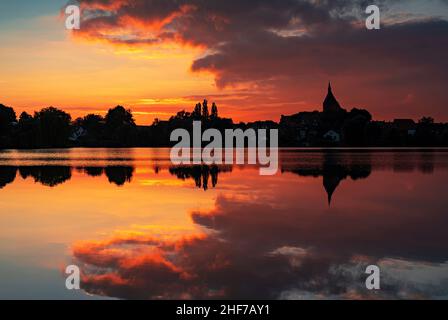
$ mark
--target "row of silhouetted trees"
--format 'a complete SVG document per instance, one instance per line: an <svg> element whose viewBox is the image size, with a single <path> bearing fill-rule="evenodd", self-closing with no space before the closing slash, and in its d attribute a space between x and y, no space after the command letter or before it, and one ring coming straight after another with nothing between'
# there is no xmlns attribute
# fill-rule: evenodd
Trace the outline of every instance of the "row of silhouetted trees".
<svg viewBox="0 0 448 320"><path fill-rule="evenodd" d="M71 129L71 116L65 112L52 107L46 108L38 112L35 112L33 116L23 111L17 120L15 111L11 108L0 104L0 147L18 147L22 148L45 147L62 147L66 145Z"/></svg>
<svg viewBox="0 0 448 320"><path fill-rule="evenodd" d="M220 119L217 106L213 101L210 108L206 99L202 104L198 103L192 112L180 111L168 121L155 120L152 126L137 126L131 110L120 106L108 110L106 116L91 114L73 120L71 115L62 110L53 107L45 108L31 115L23 111L18 118L13 108L0 105L0 148L58 148L75 146L98 147L137 147L144 146L148 147L169 145L170 132L176 128L184 127L189 129L193 121L200 121L211 126L223 127L223 121L226 128L232 126L233 122L228 119Z"/></svg>
<svg viewBox="0 0 448 320"><path fill-rule="evenodd" d="M106 116L91 114L73 121L71 115L59 109L53 107L45 108L31 115L23 111L17 119L15 111L11 108L0 104L0 147L5 148L45 148L66 147L74 144L79 140L84 138L98 141L102 141L104 145L124 145L136 143L137 128L131 111L119 106L109 110Z"/></svg>

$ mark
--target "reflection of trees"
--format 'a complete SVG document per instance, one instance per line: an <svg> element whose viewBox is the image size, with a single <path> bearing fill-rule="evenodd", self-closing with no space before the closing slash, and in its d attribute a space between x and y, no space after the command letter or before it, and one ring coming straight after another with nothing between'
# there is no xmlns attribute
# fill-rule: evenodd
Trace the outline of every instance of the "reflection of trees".
<svg viewBox="0 0 448 320"><path fill-rule="evenodd" d="M112 183L116 184L118 186L122 186L127 182L131 182L133 175L134 171L134 167L128 166L110 166L105 168L105 173L108 178L109 182Z"/></svg>
<svg viewBox="0 0 448 320"><path fill-rule="evenodd" d="M299 163L281 169L284 171L291 172L302 176L323 177L323 184L328 196L328 203L331 204L334 193L342 181L350 177L353 180L364 179L369 177L372 170L371 158L368 156L357 157L356 154L348 153L327 152L307 163Z"/></svg>
<svg viewBox="0 0 448 320"><path fill-rule="evenodd" d="M102 176L104 172L104 168L100 167L87 167L83 168L83 170L87 175L93 177L97 177Z"/></svg>
<svg viewBox="0 0 448 320"><path fill-rule="evenodd" d="M212 166L204 165L195 165L193 166L177 166L169 168L169 172L173 175L182 180L193 179L197 188L202 188L206 191L210 188L209 181L211 178L211 184L212 188L215 188L218 182L219 173L224 172L232 172L232 166L224 166L210 165Z"/></svg>
<svg viewBox="0 0 448 320"><path fill-rule="evenodd" d="M1 189L7 185L7 184L12 183L15 179L17 171L17 169L16 167L8 166L1 166L0 169L0 189Z"/></svg>
<svg viewBox="0 0 448 320"><path fill-rule="evenodd" d="M19 167L20 176L25 179L30 176L34 178L35 182L38 182L45 186L54 187L67 181L71 179L71 167L63 166L26 166L22 167Z"/></svg>
<svg viewBox="0 0 448 320"><path fill-rule="evenodd" d="M22 166L18 167L10 166L0 166L0 188L4 187L5 185L14 181L16 176L16 171L19 170L20 176L24 179L31 177L37 182L50 187L54 187L63 183L71 179L72 175L72 168L68 166ZM169 172L181 180L194 179L196 187L207 190L211 187L214 188L217 186L219 173L232 171L232 166L220 166L214 165L210 166L204 165L199 165L195 166L184 166L170 167ZM99 177L105 174L109 182L118 186L122 186L127 183L131 182L135 169L133 166L120 166L97 167L93 166L82 167L78 167L77 170L91 177Z"/></svg>
<svg viewBox="0 0 448 320"><path fill-rule="evenodd" d="M36 183L40 183L45 186L54 187L62 184L71 179L72 175L72 167L66 166L21 166L17 167L11 166L0 166L0 189L15 180L17 169L22 179L33 178ZM98 177L104 174L106 175L110 183L116 184L117 186L121 186L131 181L135 167L127 166L111 166L109 167L82 167L76 168L81 172L83 172L89 176L94 177Z"/></svg>

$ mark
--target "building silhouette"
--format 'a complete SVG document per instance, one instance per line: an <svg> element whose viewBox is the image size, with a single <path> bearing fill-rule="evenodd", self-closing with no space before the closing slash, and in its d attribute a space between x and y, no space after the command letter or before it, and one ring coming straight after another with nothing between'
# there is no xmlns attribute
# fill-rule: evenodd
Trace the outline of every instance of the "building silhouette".
<svg viewBox="0 0 448 320"><path fill-rule="evenodd" d="M335 97L332 90L331 83L329 83L328 88L328 92L326 97L323 103L323 109L324 113L335 113L339 112L343 110L341 106Z"/></svg>

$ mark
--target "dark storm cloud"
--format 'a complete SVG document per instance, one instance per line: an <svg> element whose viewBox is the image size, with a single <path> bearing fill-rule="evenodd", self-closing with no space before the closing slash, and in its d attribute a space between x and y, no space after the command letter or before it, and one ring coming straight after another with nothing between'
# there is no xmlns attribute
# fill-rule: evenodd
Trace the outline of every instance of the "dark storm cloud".
<svg viewBox="0 0 448 320"><path fill-rule="evenodd" d="M307 33L336 28L346 25L365 7L365 1L349 1L345 0L329 1L285 0L281 1L261 0L249 0L236 2L220 0L122 0L117 1L97 0L81 0L84 16L83 32L93 32L97 22L100 29L105 27L104 22L101 18L107 17L109 28L125 28L134 22L141 26L159 24L156 33L160 40L174 35L179 40L199 45L207 45L210 49L223 42L231 42L243 37L250 37L252 32L265 32L270 33L274 30L299 30L306 28Z"/></svg>

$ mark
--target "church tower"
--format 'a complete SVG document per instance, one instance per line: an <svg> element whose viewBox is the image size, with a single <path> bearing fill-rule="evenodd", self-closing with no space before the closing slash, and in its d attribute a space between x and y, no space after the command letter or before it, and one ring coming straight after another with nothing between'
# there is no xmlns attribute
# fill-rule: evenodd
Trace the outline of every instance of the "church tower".
<svg viewBox="0 0 448 320"><path fill-rule="evenodd" d="M341 111L342 109L339 103L333 94L332 90L331 83L329 83L327 96L326 97L323 103L323 109L324 113L333 113Z"/></svg>

